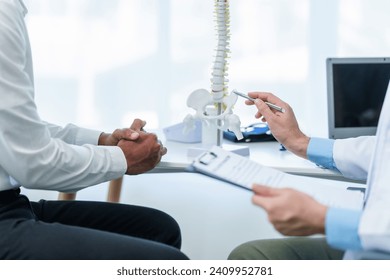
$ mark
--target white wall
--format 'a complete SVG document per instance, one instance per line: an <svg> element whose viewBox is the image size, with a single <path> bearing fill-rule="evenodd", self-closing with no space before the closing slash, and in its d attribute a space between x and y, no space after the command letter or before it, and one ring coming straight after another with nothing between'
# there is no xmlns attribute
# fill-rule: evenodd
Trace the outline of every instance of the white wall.
<svg viewBox="0 0 390 280"><path fill-rule="evenodd" d="M128 123L135 117L146 118L150 129L161 128L181 121L191 110L185 106L187 96L194 90L200 88L210 89L210 75L216 41L213 12L214 0L118 0L112 1L78 0L51 1L47 0L26 0L29 11L27 19L33 49L36 81L36 97L42 118L61 124L72 122L86 126L109 130ZM231 54L229 72L229 87L245 91L261 90L273 92L290 102L303 126L309 132L323 137L327 130L326 105L325 58L332 56L388 56L390 37L388 13L390 2L385 0L339 0L321 1L299 0L257 0L231 1ZM235 112L239 114L244 125L254 122L254 109L243 105L243 101L236 105ZM144 95L152 97L146 101Z"/></svg>

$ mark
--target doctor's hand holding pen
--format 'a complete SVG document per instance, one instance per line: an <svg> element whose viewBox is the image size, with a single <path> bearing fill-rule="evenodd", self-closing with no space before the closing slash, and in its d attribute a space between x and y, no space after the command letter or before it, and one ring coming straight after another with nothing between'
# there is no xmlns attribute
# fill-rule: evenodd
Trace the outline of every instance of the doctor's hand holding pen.
<svg viewBox="0 0 390 280"><path fill-rule="evenodd" d="M310 138L303 133L300 129L294 113L289 104L283 101L271 93L263 92L251 92L247 95L255 101L247 100L244 102L248 105L254 105L257 107L258 111L255 116L257 118L261 118L263 122L267 122L273 135L286 149L303 158L307 159L307 153L306 155L307 148ZM268 104L276 105L281 108L283 108L283 112L274 109Z"/></svg>
<svg viewBox="0 0 390 280"><path fill-rule="evenodd" d="M313 234L323 234L324 232L327 207L318 202L307 194L288 188L276 189L261 185L255 184L253 186L254 195L252 199L253 203L261 207L267 212L269 220L280 233L291 236L305 236ZM258 110L255 117L267 122L274 137L287 149L297 155L307 159L307 149L310 138L303 133L300 129L294 113L290 105L280 99L271 93L263 92L251 92L247 95L253 99L244 101L248 105L255 105ZM276 110L270 104L282 109L284 110Z"/></svg>

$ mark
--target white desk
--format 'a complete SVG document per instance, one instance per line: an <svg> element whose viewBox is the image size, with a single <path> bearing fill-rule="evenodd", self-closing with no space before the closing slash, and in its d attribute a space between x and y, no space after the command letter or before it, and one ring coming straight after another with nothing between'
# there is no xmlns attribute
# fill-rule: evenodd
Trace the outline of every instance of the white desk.
<svg viewBox="0 0 390 280"><path fill-rule="evenodd" d="M168 152L161 163L153 172L136 176L125 176L121 197L121 203L141 205L159 209L171 215L180 225L183 241L182 250L192 259L226 259L231 250L240 244L254 239L281 238L281 234L277 232L269 222L265 211L251 203L252 193L236 187L228 183L195 173L184 173L185 169L191 161L187 156L187 148L202 145L192 145L174 142L165 142ZM255 143L248 144L252 158L263 164L296 174L332 178L343 178L333 172L319 168L314 164L298 157L287 151L279 151L279 144L275 142ZM333 185L345 188L345 182L335 180Z"/></svg>
<svg viewBox="0 0 390 280"><path fill-rule="evenodd" d="M250 150L250 158L266 166L272 167L291 174L338 180L345 181L353 181L343 177L340 173L319 167L313 163L297 156L288 151L279 151L280 144L276 142L244 143L233 143L225 140L223 144L234 145L248 146ZM151 171L152 173L185 172L187 167L193 159L187 156L187 152L190 147L201 147L201 144L189 144L170 141L166 141L164 144L168 149L168 153L163 158L160 164L155 169Z"/></svg>
<svg viewBox="0 0 390 280"><path fill-rule="evenodd" d="M191 259L226 259L231 250L240 244L254 239L281 238L281 234L277 232L269 222L265 211L251 203L252 193L233 186L228 183L195 173L184 173L192 159L187 157L188 147L200 147L200 144L193 145L167 141L163 144L168 148L168 153L163 158L159 166L150 172L136 176L125 176L121 197L121 202L131 204L147 206L161 210L171 215L180 225L183 240L182 249ZM267 142L265 143L251 143L246 145L250 147L250 157L265 165L275 167L281 170L296 174L330 178L342 178L339 174L319 168L314 164L298 157L287 151L279 151L279 144L275 142ZM345 187L345 182L335 181L335 186Z"/></svg>

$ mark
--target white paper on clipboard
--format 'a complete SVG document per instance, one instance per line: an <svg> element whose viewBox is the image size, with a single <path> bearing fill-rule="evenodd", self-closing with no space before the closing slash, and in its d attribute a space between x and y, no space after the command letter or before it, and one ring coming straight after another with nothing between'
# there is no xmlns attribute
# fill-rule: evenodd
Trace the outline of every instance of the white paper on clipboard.
<svg viewBox="0 0 390 280"><path fill-rule="evenodd" d="M355 209L361 209L363 206L364 193L361 191L353 191L346 189L351 185L345 181L345 188L339 185L335 186L335 181L325 179L301 176L288 174L273 168L267 167L247 158L225 150L214 145L210 150L199 155L193 162L191 166L194 171L228 182L251 191L253 183L257 183L277 188L284 188L289 187L301 191L310 195L320 202L328 206ZM361 185L363 189L366 187Z"/></svg>

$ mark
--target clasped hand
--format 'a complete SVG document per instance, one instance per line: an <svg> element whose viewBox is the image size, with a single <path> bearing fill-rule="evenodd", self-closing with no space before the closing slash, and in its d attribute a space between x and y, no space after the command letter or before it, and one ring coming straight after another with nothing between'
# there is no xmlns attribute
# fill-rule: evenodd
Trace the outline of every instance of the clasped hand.
<svg viewBox="0 0 390 280"><path fill-rule="evenodd" d="M130 127L131 128L117 129L111 134L103 133L99 139L99 145L104 145L117 146L122 149L127 161L127 169L126 174L131 175L141 174L154 168L161 160L162 156L166 154L167 150L158 139L155 134L144 131L145 122L139 119L135 119Z"/></svg>

